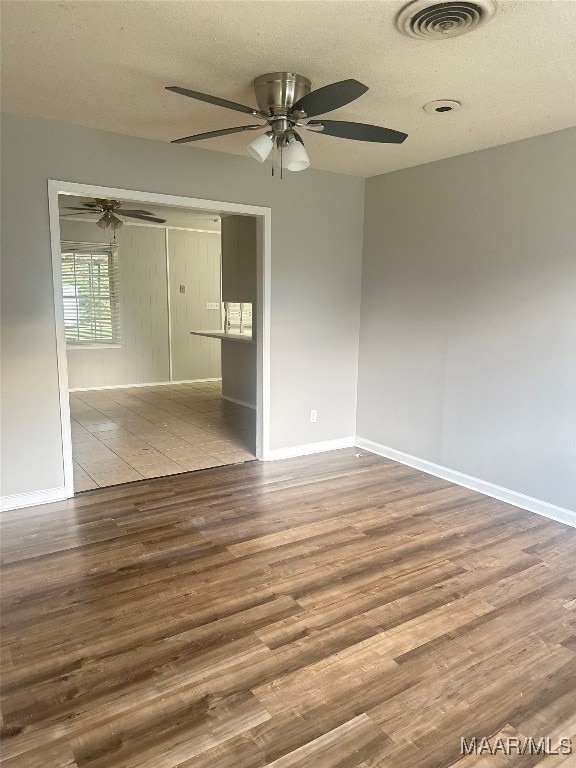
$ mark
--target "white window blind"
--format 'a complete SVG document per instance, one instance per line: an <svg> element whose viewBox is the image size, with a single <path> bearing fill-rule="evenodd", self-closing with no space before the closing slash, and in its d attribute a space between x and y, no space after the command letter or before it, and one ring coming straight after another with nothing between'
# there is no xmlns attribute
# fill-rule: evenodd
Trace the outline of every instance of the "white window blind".
<svg viewBox="0 0 576 768"><path fill-rule="evenodd" d="M79 243L66 243L62 242L62 274L65 336L67 344L120 344L120 318L118 252L116 246L109 247L101 244Z"/></svg>

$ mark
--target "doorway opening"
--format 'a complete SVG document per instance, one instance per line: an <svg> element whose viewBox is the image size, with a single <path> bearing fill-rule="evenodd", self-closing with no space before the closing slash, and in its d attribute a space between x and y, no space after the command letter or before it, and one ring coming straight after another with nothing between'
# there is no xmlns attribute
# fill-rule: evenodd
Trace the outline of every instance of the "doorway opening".
<svg viewBox="0 0 576 768"><path fill-rule="evenodd" d="M265 458L269 444L269 337L270 209L252 206L50 181L49 195L65 485L67 496L94 488ZM102 211L102 201L114 201L116 208Z"/></svg>

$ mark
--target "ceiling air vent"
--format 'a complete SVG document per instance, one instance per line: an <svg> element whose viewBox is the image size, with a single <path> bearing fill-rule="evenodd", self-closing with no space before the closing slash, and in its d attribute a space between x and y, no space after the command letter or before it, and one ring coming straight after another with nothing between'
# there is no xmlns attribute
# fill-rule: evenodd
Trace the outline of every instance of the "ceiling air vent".
<svg viewBox="0 0 576 768"><path fill-rule="evenodd" d="M477 0L473 2L459 1L436 3L427 0L416 0L407 5L400 13L397 19L398 29L405 35L416 38L437 40L455 37L468 33L481 26L491 19L496 12L496 4L494 0Z"/></svg>

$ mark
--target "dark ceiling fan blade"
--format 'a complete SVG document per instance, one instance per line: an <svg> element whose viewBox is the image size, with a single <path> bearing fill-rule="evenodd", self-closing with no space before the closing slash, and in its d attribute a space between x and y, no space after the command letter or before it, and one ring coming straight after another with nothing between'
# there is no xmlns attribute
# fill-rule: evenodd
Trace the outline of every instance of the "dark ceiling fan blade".
<svg viewBox="0 0 576 768"><path fill-rule="evenodd" d="M248 125L246 126L241 126L213 131L195 135L189 136L174 140L170 143L184 143L217 137L240 132L261 129L265 126L259 125Z"/></svg>
<svg viewBox="0 0 576 768"><path fill-rule="evenodd" d="M310 117L321 115L339 108L357 99L367 91L368 87L354 79L349 79L331 84L311 92L303 97L292 106L292 111L304 111Z"/></svg>
<svg viewBox="0 0 576 768"><path fill-rule="evenodd" d="M261 116L257 109L221 98L192 90L176 86L170 86L165 89L173 92L198 100L213 104L218 106L256 116Z"/></svg>
<svg viewBox="0 0 576 768"><path fill-rule="evenodd" d="M124 216L128 218L133 218L141 220L160 224L166 222L166 220L161 218L155 217L151 215L145 216L141 214L129 214L119 209L116 213L120 215L120 216Z"/></svg>
<svg viewBox="0 0 576 768"><path fill-rule="evenodd" d="M135 209L131 209L117 208L116 212L124 215L128 215L137 214L149 216L154 216L153 213L145 210Z"/></svg>
<svg viewBox="0 0 576 768"><path fill-rule="evenodd" d="M319 131L323 134L352 140L369 142L401 144L407 137L407 134L383 127L359 123L342 121L320 120L308 124L311 130L318 130L321 125L324 128Z"/></svg>
<svg viewBox="0 0 576 768"><path fill-rule="evenodd" d="M87 214L90 213L96 213L100 212L100 209L93 209L89 210L85 208L81 207L68 207L64 210L76 211Z"/></svg>

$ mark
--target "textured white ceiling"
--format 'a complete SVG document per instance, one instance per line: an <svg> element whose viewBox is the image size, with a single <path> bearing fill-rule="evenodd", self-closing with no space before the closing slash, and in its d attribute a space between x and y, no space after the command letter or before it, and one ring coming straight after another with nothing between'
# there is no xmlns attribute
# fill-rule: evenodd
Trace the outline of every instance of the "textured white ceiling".
<svg viewBox="0 0 576 768"><path fill-rule="evenodd" d="M167 92L165 85L181 85L255 106L251 83L255 75L286 69L309 77L316 88L345 78L357 78L371 89L355 103L330 114L331 118L380 124L410 134L404 145L373 145L307 133L306 141L313 167L367 177L561 129L576 124L576 2L557 0L499 0L499 12L489 24L465 36L441 41L422 41L405 37L395 29L394 18L405 3L394 0L291 1L89 0L2 0L2 102L4 111L74 123L115 132L165 141L186 135L252 122L243 115ZM203 141L192 146L244 155L252 134ZM463 102L460 112L435 115L424 112L422 106L432 99L454 99Z"/></svg>

